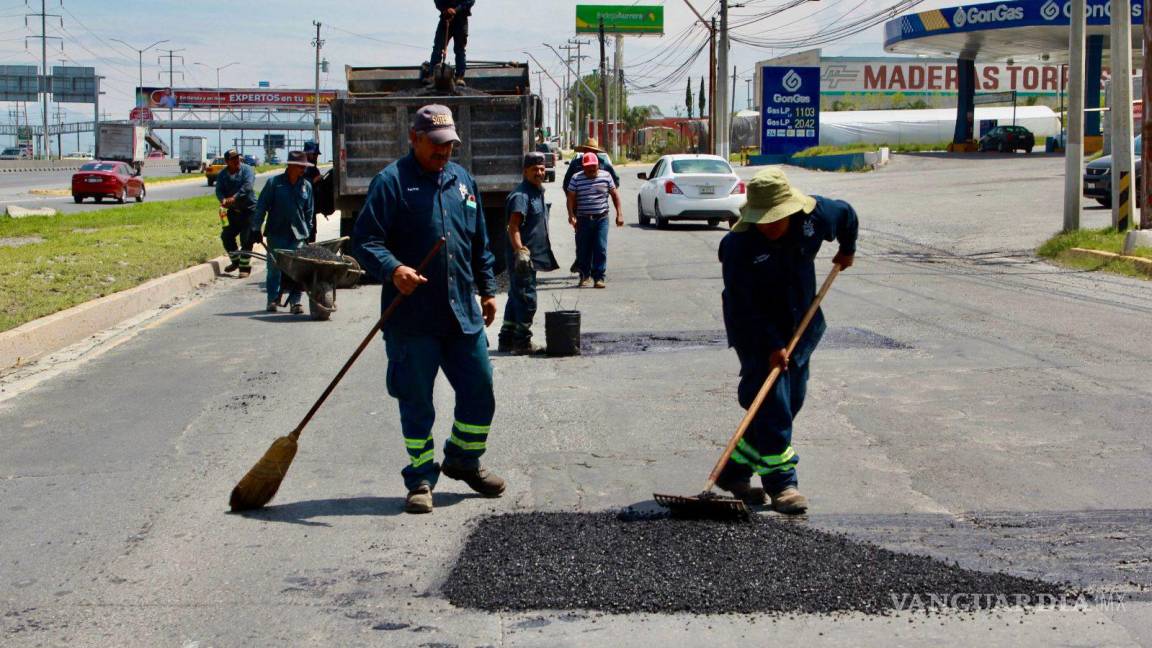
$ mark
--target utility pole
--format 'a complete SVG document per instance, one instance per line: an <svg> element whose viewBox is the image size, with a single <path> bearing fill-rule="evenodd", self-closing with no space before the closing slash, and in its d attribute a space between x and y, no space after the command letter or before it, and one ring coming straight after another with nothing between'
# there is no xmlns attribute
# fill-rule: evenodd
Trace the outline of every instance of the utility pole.
<svg viewBox="0 0 1152 648"><path fill-rule="evenodd" d="M1129 0L1111 0L1111 55L1112 65L1111 88L1112 160L1112 224L1120 233L1128 230L1132 224L1132 155L1133 143L1131 52L1131 9Z"/></svg>
<svg viewBox="0 0 1152 648"><path fill-rule="evenodd" d="M709 79L709 87L708 124L710 133L709 140L709 153L715 154L718 146L718 130L716 126L717 113L716 108L716 69L717 35L716 19L713 15L710 22Z"/></svg>
<svg viewBox="0 0 1152 648"><path fill-rule="evenodd" d="M1139 229L1152 229L1152 198L1149 191L1152 184L1149 174L1152 170L1152 141L1148 141L1152 133L1152 87L1152 55L1152 43L1147 39L1152 38L1152 18L1147 10L1143 14L1142 30L1144 42L1143 53L1143 65L1144 81L1142 85L1143 113L1141 128L1142 138L1141 164L1142 168L1142 185L1139 189L1140 193L1140 224Z"/></svg>
<svg viewBox="0 0 1152 648"><path fill-rule="evenodd" d="M623 121L626 102L622 75L623 71L623 46L624 38L622 34L615 34L614 70L613 79L615 91L614 104L615 102L616 130L613 139L613 158L620 159L620 131Z"/></svg>
<svg viewBox="0 0 1152 648"><path fill-rule="evenodd" d="M747 109L751 111L752 105L751 90L752 78L748 78L746 81L746 93Z"/></svg>
<svg viewBox="0 0 1152 648"><path fill-rule="evenodd" d="M737 70L736 66L733 66L732 80L731 91L731 109L728 116L731 116L735 111L735 96L737 81Z"/></svg>
<svg viewBox="0 0 1152 648"><path fill-rule="evenodd" d="M320 53L324 43L320 36L321 30L321 23L317 21L313 21L316 31L316 36L312 43L315 49L315 83L313 137L317 147L320 145L320 78L321 64Z"/></svg>
<svg viewBox="0 0 1152 648"><path fill-rule="evenodd" d="M575 103L574 115L576 135L574 139L582 143L585 138L585 124L581 114L581 106L582 102L579 92L577 92L577 99ZM582 46L591 44L590 40L569 39L567 44L575 46L576 52L575 58L576 64L575 74L578 82L582 84L581 69L581 62L586 56L581 55L581 50Z"/></svg>
<svg viewBox="0 0 1152 648"><path fill-rule="evenodd" d="M728 123L728 115L724 109L729 107L728 85L722 74L726 73L728 66L729 41L728 36L728 0L719 0L720 7L719 22L719 35L717 47L717 70L722 71L718 76L716 105L720 108L716 111L717 143L716 154L728 160L730 153Z"/></svg>
<svg viewBox="0 0 1152 648"><path fill-rule="evenodd" d="M42 151L45 159L50 159L51 155L49 128L49 110L50 78L48 73L46 44L48 39L61 40L61 38L47 35L46 28L46 20L49 16L58 18L62 24L62 17L57 14L46 14L46 0L41 0L41 12L34 14L26 14L24 19L27 27L28 18L39 18L41 27L40 34L26 37L26 43L28 38L35 38L41 40L41 73L38 82L38 97L41 101L43 130L42 139Z"/></svg>
<svg viewBox="0 0 1152 648"><path fill-rule="evenodd" d="M183 77L183 72L174 72L174 59L180 58L183 66L184 61L183 56L179 56L174 53L185 50L182 49L159 50L168 53L158 58L158 65L160 60L166 58L168 61L168 66L169 82L168 87L170 94L169 117L169 155L175 155L176 147L173 124L174 120L174 106L175 102L174 81L174 74L179 73Z"/></svg>
<svg viewBox="0 0 1152 648"><path fill-rule="evenodd" d="M606 138L608 134L608 121L609 109L607 93L608 80L607 78L606 55L605 30L603 18L600 17L598 33L600 54L599 63L599 75L601 108L600 113L602 118L601 123L603 124L604 136Z"/></svg>
<svg viewBox="0 0 1152 648"><path fill-rule="evenodd" d="M576 82L575 87L582 87L592 99L593 115L594 124L598 119L597 106L598 104L597 95L580 76L579 69L575 70L576 78ZM571 72L571 63L563 57L555 47L547 43L541 43L546 47L550 49ZM579 63L579 58L576 62Z"/></svg>

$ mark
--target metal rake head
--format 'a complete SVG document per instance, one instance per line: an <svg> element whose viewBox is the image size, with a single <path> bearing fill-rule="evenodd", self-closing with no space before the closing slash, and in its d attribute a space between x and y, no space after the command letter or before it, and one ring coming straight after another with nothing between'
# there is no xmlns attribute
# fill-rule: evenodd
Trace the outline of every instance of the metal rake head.
<svg viewBox="0 0 1152 648"><path fill-rule="evenodd" d="M669 510L674 517L685 519L699 519L724 521L735 520L750 520L751 512L745 502L739 499L725 498L711 491L706 491L696 496L685 496L661 494L654 494L653 498L660 505Z"/></svg>

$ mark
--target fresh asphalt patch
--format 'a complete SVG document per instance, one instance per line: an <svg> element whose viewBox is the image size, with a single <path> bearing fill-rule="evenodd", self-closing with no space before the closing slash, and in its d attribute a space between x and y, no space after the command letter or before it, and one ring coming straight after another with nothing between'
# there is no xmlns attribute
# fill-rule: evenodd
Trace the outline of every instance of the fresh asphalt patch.
<svg viewBox="0 0 1152 648"><path fill-rule="evenodd" d="M680 520L627 508L624 512L575 513L539 512L505 514L482 519L469 537L444 586L443 594L455 606L494 611L517 611L551 609L583 609L617 613L861 613L879 615L910 609L961 609L968 612L1010 606L1026 607L1080 599L1083 595L1069 586L996 572L977 571L927 556L896 552L840 534L759 515L748 523Z"/></svg>

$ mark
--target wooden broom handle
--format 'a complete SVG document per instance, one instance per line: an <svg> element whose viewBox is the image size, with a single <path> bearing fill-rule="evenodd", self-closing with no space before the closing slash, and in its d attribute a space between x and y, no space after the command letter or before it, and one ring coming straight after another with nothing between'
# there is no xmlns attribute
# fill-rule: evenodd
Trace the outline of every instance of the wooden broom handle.
<svg viewBox="0 0 1152 648"><path fill-rule="evenodd" d="M774 367L760 389L756 396L712 471L704 488L704 492L711 491L739 441L741 440L782 371L781 367ZM790 359L795 348L818 309L822 301L841 269L840 264L833 264L833 268L828 275L815 298L788 344L787 353Z"/></svg>
<svg viewBox="0 0 1152 648"><path fill-rule="evenodd" d="M378 320L321 395L294 430L288 435L294 440L298 439L303 429L310 421L313 416L375 336L378 334L384 324L407 296L399 292ZM446 241L442 236L416 268L417 274L422 274L428 265L439 252Z"/></svg>

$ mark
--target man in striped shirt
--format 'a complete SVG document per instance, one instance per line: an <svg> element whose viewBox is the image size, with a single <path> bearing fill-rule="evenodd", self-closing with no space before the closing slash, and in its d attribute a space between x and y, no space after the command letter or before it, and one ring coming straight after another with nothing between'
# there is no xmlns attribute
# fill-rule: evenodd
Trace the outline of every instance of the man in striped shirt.
<svg viewBox="0 0 1152 648"><path fill-rule="evenodd" d="M577 262L580 279L579 286L586 287L593 281L595 288L605 288L607 249L609 197L615 207L617 227L622 227L624 223L619 195L611 175L599 167L599 161L595 153L585 153L582 160L583 172L573 176L567 187L569 222L576 231Z"/></svg>

